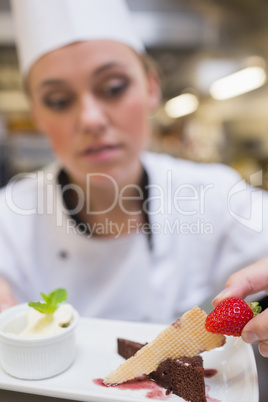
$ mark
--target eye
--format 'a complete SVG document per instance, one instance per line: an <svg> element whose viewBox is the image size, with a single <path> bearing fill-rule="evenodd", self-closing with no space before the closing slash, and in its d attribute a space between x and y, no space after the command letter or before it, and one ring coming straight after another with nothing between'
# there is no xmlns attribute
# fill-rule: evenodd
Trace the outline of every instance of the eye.
<svg viewBox="0 0 268 402"><path fill-rule="evenodd" d="M72 98L63 96L51 96L53 97L48 97L43 99L43 103L49 108L53 110L60 111L62 111L69 108L71 105L73 101Z"/></svg>
<svg viewBox="0 0 268 402"><path fill-rule="evenodd" d="M119 96L125 92L129 85L129 80L115 79L107 83L108 84L103 87L103 94L108 97L115 97Z"/></svg>

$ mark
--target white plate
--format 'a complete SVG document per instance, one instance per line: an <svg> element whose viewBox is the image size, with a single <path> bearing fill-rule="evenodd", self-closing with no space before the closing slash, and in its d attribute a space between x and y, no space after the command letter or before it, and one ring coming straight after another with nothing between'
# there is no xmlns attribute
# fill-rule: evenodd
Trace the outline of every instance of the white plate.
<svg viewBox="0 0 268 402"><path fill-rule="evenodd" d="M77 356L73 365L65 372L55 377L39 381L18 380L8 375L0 367L0 388L3 389L82 401L99 402L117 402L122 401L129 402L148 401L146 395L149 390L123 390L111 387L107 388L96 385L93 380L99 378L103 378L111 371L124 361L116 352L116 338L121 337L143 343L151 341L164 327L157 325L93 319L81 319L77 329ZM239 401L248 402L258 402L258 386L256 366L252 349L250 345L244 343L241 339L229 337L224 347L202 354L205 368L217 369L217 373L213 378L206 379L207 397L207 402L235 402ZM173 402L184 400L172 394L168 399Z"/></svg>

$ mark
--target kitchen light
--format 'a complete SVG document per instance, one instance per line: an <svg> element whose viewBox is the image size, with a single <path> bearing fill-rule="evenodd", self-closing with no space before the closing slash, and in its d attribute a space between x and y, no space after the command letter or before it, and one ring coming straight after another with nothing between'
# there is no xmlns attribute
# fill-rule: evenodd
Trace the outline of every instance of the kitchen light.
<svg viewBox="0 0 268 402"><path fill-rule="evenodd" d="M220 79L216 81L211 85L210 89L210 93L214 99L218 100L222 100L231 98L245 93L251 91L260 87L265 83L266 79L266 75L265 70L261 67L256 66L254 67L249 67L230 75Z"/></svg>
<svg viewBox="0 0 268 402"><path fill-rule="evenodd" d="M166 102L165 107L165 111L169 117L176 118L184 116L194 112L197 108L199 103L197 98L194 94L186 93L173 98Z"/></svg>

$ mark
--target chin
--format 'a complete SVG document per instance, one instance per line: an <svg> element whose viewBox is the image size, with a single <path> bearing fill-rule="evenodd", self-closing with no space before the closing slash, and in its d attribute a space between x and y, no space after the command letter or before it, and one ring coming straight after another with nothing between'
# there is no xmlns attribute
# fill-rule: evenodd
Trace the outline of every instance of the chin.
<svg viewBox="0 0 268 402"><path fill-rule="evenodd" d="M86 181L88 186L90 184L91 186L107 188L107 189L114 188L115 188L121 185L119 184L125 181L123 180L125 175L123 174L124 170L122 167L120 170L110 169L105 170L97 172L88 172L86 176Z"/></svg>

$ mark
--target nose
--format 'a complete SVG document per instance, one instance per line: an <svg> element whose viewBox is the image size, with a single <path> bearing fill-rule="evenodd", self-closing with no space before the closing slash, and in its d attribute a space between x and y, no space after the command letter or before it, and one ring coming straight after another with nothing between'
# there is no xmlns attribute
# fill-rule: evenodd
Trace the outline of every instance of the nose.
<svg viewBox="0 0 268 402"><path fill-rule="evenodd" d="M79 116L79 120L80 130L85 133L88 133L94 135L98 135L102 133L105 129L107 125L107 117L103 106L100 101L93 96L87 94L82 96L80 101Z"/></svg>

